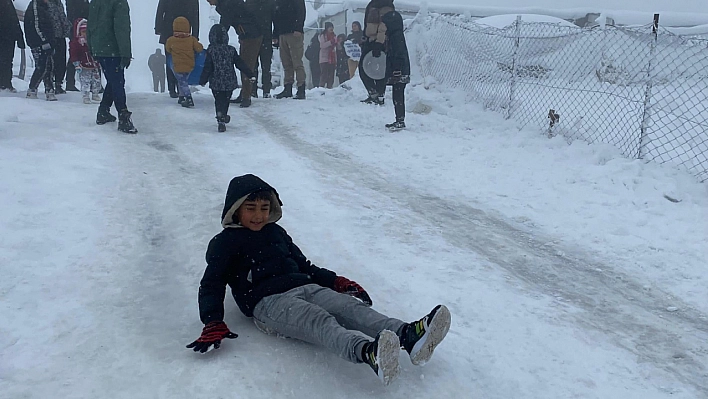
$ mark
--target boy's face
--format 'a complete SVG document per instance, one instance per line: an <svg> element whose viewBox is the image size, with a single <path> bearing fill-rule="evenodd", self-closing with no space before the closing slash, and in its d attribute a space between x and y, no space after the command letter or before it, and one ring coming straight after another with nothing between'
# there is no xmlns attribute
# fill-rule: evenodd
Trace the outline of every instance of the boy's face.
<svg viewBox="0 0 708 399"><path fill-rule="evenodd" d="M270 201L264 200L249 201L247 200L241 205L237 211L238 223L252 231L260 231L268 222L270 211Z"/></svg>

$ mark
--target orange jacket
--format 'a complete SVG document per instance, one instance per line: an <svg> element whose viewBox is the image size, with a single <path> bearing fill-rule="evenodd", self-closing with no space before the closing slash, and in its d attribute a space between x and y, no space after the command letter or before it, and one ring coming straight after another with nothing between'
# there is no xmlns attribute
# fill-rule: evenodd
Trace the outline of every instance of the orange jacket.
<svg viewBox="0 0 708 399"><path fill-rule="evenodd" d="M172 55L173 68L175 73L189 73L194 69L195 63L195 52L198 53L204 50L203 46L197 39L190 35L191 28L188 20L183 17L177 17L173 23L173 36L168 39L165 45L166 52Z"/></svg>

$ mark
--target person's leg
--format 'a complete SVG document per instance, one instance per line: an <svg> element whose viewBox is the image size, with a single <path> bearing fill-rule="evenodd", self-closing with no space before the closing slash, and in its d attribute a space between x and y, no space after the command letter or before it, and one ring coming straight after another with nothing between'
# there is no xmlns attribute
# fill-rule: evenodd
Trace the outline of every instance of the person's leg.
<svg viewBox="0 0 708 399"><path fill-rule="evenodd" d="M14 56L14 42L12 42L3 38L0 38L0 88L6 88L8 89L12 87L12 64Z"/></svg>
<svg viewBox="0 0 708 399"><path fill-rule="evenodd" d="M76 84L76 70L73 64L69 61L66 65L66 90L69 91L77 91Z"/></svg>
<svg viewBox="0 0 708 399"><path fill-rule="evenodd" d="M157 93L158 91L159 82L159 78L157 74L153 72L152 74L153 84L153 91Z"/></svg>
<svg viewBox="0 0 708 399"><path fill-rule="evenodd" d="M371 340L340 325L336 318L323 308L306 300L306 291L304 287L298 287L287 292L266 297L259 302L254 309L254 319L261 327L288 337L323 346L342 358L354 363L362 363L362 348Z"/></svg>
<svg viewBox="0 0 708 399"><path fill-rule="evenodd" d="M124 69L120 67L120 58L114 57L108 58L100 58L100 63L107 82L101 103L101 106L108 110L113 103L117 111L119 112L127 110L125 87Z"/></svg>
<svg viewBox="0 0 708 399"><path fill-rule="evenodd" d="M273 51L272 42L271 38L264 36L261 45L259 55L261 70L262 70L261 77L261 82L262 88L264 95L269 93L272 87L272 76L271 71Z"/></svg>
<svg viewBox="0 0 708 399"><path fill-rule="evenodd" d="M351 59L348 59L349 79L353 78L355 74L356 70L358 66L358 61L355 61Z"/></svg>
<svg viewBox="0 0 708 399"><path fill-rule="evenodd" d="M313 87L321 87L321 65L318 63L312 62L314 63L310 63L310 68L312 83Z"/></svg>
<svg viewBox="0 0 708 399"><path fill-rule="evenodd" d="M403 122L405 119L405 90L406 84L397 83L393 85L393 93L392 93L395 112L397 122Z"/></svg>
<svg viewBox="0 0 708 399"><path fill-rule="evenodd" d="M84 99L90 99L90 94L92 87L93 74L93 70L86 69L82 69L80 73L80 82L82 95Z"/></svg>
<svg viewBox="0 0 708 399"><path fill-rule="evenodd" d="M101 97L100 98L101 82L100 74L98 68L90 70L90 90L92 94L92 99L95 101L100 101Z"/></svg>
<svg viewBox="0 0 708 399"><path fill-rule="evenodd" d="M53 57L54 65L54 79L55 89L60 92L63 92L63 85L67 69L66 70L67 60L67 46L66 39L62 38L55 40L54 53Z"/></svg>
<svg viewBox="0 0 708 399"><path fill-rule="evenodd" d="M298 89L304 88L306 81L306 74L303 61L304 55L304 35L294 36L296 35L291 35L291 42L290 51L292 59L293 67L295 71L296 76L296 80Z"/></svg>
<svg viewBox="0 0 708 399"><path fill-rule="evenodd" d="M386 88L386 83L387 79L380 79L374 81L374 88L376 93L379 98L383 98L385 94Z"/></svg>
<svg viewBox="0 0 708 399"><path fill-rule="evenodd" d="M258 56L261 46L262 36L257 38L240 40L241 48L240 56L245 62L251 70L255 69ZM251 92L256 89L247 76L243 73L241 73L242 87L241 94L241 98L250 100Z"/></svg>
<svg viewBox="0 0 708 399"><path fill-rule="evenodd" d="M47 51L46 64L46 73L44 74L43 81L45 89L45 93L55 93L54 72L55 67L54 62L54 50Z"/></svg>
<svg viewBox="0 0 708 399"><path fill-rule="evenodd" d="M284 71L284 85L293 85L295 78L295 74L294 65L292 61L290 47L290 42L287 37L293 35L291 34L288 35L280 35L279 43L280 45L279 50L280 56Z"/></svg>
<svg viewBox="0 0 708 399"><path fill-rule="evenodd" d="M40 82L44 80L45 74L47 73L47 69L48 59L50 56L49 52L41 50L40 48L35 48L31 50L31 51L35 65L34 71L30 79L29 89L37 91Z"/></svg>
<svg viewBox="0 0 708 399"><path fill-rule="evenodd" d="M174 73L177 83L179 91L179 95L185 97L191 97L191 91L189 85L189 73Z"/></svg>
<svg viewBox="0 0 708 399"><path fill-rule="evenodd" d="M320 78L317 87L320 87L327 88L327 74L328 64L326 63L321 63L319 64L320 68Z"/></svg>
<svg viewBox="0 0 708 399"><path fill-rule="evenodd" d="M165 91L166 81L166 74L163 72L162 72L158 74L159 92L162 93L166 92Z"/></svg>
<svg viewBox="0 0 708 399"><path fill-rule="evenodd" d="M327 82L330 89L334 87L334 81L336 69L336 64L328 64L328 69L329 67L328 74L328 80Z"/></svg>

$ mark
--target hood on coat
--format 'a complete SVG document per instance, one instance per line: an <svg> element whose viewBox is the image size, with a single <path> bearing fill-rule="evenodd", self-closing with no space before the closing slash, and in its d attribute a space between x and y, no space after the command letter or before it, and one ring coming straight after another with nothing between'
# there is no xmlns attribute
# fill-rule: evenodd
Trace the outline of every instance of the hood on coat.
<svg viewBox="0 0 708 399"><path fill-rule="evenodd" d="M86 19L82 18L77 18L74 22L72 32L73 38L78 39L82 36L80 36L81 31L85 32L87 28L88 22Z"/></svg>
<svg viewBox="0 0 708 399"><path fill-rule="evenodd" d="M191 26L187 18L181 16L174 19L173 24L173 32L176 33L184 33L188 35L191 33Z"/></svg>
<svg viewBox="0 0 708 399"><path fill-rule="evenodd" d="M240 228L244 227L234 220L234 215L237 210L250 194L260 191L267 190L271 191L271 205L268 223L274 223L281 219L282 215L282 203L276 190L266 182L254 175L247 174L242 176L234 177L231 181L227 190L224 207L221 220L223 228Z"/></svg>
<svg viewBox="0 0 708 399"><path fill-rule="evenodd" d="M394 11L390 11L381 17L381 22L385 24L387 29L387 33L390 35L398 31L402 32L404 29L403 20L401 14Z"/></svg>
<svg viewBox="0 0 708 399"><path fill-rule="evenodd" d="M218 24L214 24L210 30L209 35L209 41L210 45L214 45L227 44L229 43L228 29L224 25Z"/></svg>

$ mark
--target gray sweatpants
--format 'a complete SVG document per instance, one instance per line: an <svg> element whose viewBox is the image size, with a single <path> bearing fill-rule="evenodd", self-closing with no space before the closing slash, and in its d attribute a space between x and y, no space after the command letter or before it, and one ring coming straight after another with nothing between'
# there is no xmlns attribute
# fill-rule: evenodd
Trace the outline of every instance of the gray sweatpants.
<svg viewBox="0 0 708 399"><path fill-rule="evenodd" d="M355 363L361 363L361 351L364 344L371 341L370 337L374 337L381 331L385 329L399 334L405 323L397 319L390 318L379 313L352 297L315 284L310 284L292 289L284 293L265 297L254 308L254 320L258 327L267 332L273 332L288 337L323 346L345 359ZM357 330L367 336L362 336Z"/></svg>

